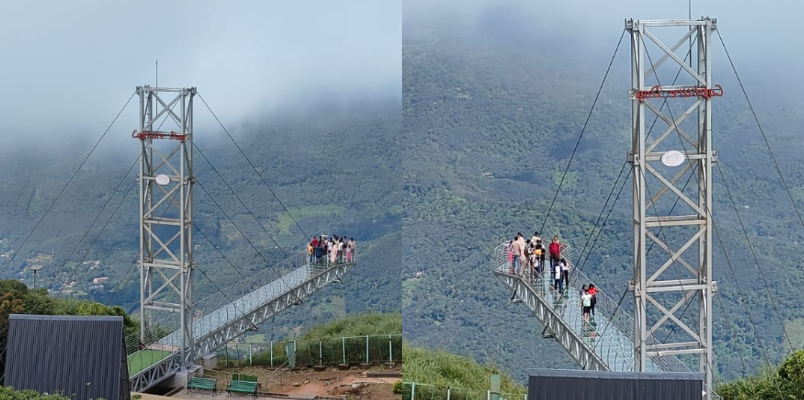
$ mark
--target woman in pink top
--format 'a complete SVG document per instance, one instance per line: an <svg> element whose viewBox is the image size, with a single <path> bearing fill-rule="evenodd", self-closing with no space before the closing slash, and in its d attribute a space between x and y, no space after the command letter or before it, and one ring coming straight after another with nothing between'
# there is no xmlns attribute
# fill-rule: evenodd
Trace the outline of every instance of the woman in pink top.
<svg viewBox="0 0 804 400"><path fill-rule="evenodd" d="M330 250L330 259L333 264L337 261L336 260L338 252L338 245L334 243L333 244Z"/></svg>

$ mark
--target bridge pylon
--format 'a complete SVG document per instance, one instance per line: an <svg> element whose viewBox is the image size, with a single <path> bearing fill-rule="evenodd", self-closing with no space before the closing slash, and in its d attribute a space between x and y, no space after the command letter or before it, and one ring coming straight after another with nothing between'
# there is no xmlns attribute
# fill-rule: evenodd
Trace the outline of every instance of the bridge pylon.
<svg viewBox="0 0 804 400"><path fill-rule="evenodd" d="M178 330L181 336L179 353L181 370L185 370L194 361L192 322L193 243L192 236L193 185L195 181L193 166L193 100L197 88L167 88L145 86L136 87L140 102L139 129L131 134L141 142L140 168L138 178L140 190L139 204L140 226L140 254L138 262L140 277L141 344L148 345L160 336L155 323L162 329ZM160 131L162 124L167 123L178 130Z"/></svg>
<svg viewBox="0 0 804 400"><path fill-rule="evenodd" d="M695 20L625 20L626 30L631 34L632 56L632 148L627 157L632 166L633 188L634 277L629 286L634 294L634 371L644 372L649 358L661 363L661 355L698 355L699 370L704 374L705 399L712 399L712 371L713 357L712 334L712 298L717 286L712 275L712 165L716 160L712 145L712 100L724 93L719 85L713 85L710 53L711 35L716 29L716 20L708 17ZM683 31L680 39L672 47L664 44L657 36L657 31L668 32L670 27ZM682 308L695 301L698 306L697 326L681 320ZM664 121L662 132L650 136L646 129L647 111ZM657 331L668 322L676 325L676 336L658 337ZM663 250L660 257L648 256L646 250L648 240ZM660 66L669 60L676 78L671 75L660 78ZM688 172L690 176L688 191L679 185ZM663 110L663 100L679 109L674 116L670 108ZM689 60L682 59L675 52L680 48L689 53ZM668 236L684 244L672 249ZM655 183L659 190L649 191L648 182ZM656 51L652 55L645 44L651 44ZM688 262L682 257L686 254L696 261ZM678 205L671 208L668 201Z"/></svg>

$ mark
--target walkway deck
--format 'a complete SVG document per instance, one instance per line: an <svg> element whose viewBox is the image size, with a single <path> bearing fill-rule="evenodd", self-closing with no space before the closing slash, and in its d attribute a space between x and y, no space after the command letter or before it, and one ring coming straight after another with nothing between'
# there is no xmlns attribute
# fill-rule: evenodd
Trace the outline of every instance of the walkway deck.
<svg viewBox="0 0 804 400"><path fill-rule="evenodd" d="M218 294L205 299L194 305L194 309L206 313L192 323L192 333L195 344L193 353L197 359L204 354L211 353L247 331L255 330L256 326L285 309L299 302L330 283L336 282L356 265L355 261L331 264L324 260L309 265L306 253L300 253L289 258L268 269L253 275L223 290L227 296ZM142 351L137 348L140 338L138 333L127 338L129 373L133 391L143 391L177 372L180 362L181 336L176 318L155 323L154 336ZM276 271L289 271L280 276Z"/></svg>
<svg viewBox="0 0 804 400"><path fill-rule="evenodd" d="M580 366L588 370L606 370L620 372L634 372L634 323L633 316L617 306L617 301L613 300L604 290L597 293L596 316L587 323L583 319L579 293L584 285L595 284L592 280L582 272L575 270L575 266L572 262L572 248L562 244L562 255L571 266L571 275L568 287L561 293L554 289L552 276L546 271L544 276L534 272L526 271L517 276L513 270L506 245L502 244L495 248L492 261L493 273L515 292L514 298L528 306L546 328L547 337L554 337ZM647 372L690 372L690 368L674 356L650 358L647 364ZM659 343L654 339L648 344L655 345ZM712 398L719 398L715 393Z"/></svg>

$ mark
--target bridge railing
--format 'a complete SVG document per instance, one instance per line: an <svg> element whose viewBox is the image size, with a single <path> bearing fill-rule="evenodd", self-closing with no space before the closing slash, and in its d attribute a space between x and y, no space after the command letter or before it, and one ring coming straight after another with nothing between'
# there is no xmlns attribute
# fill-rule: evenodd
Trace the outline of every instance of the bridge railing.
<svg viewBox="0 0 804 400"><path fill-rule="evenodd" d="M485 400L498 398L500 400L527 400L527 393L499 393L500 397L496 397L495 394L488 390L477 390L461 388L457 388L435 385L412 382L402 381L397 394L401 394L401 400Z"/></svg>
<svg viewBox="0 0 804 400"><path fill-rule="evenodd" d="M310 278L322 273L332 267L346 262L346 260L336 260L335 265L328 259L315 260L311 265L306 252L295 254L270 267L266 268L221 290L224 294L219 292L209 296L194 304L193 336L196 340L226 324L241 318L266 302L283 294ZM179 352L182 346L180 333L179 319L177 315L164 314L151 324L151 328L142 344L146 347L142 350L140 333L129 335L126 339L127 354L129 354L129 367L131 375Z"/></svg>
<svg viewBox="0 0 804 400"><path fill-rule="evenodd" d="M605 289L595 285L598 290L596 294L595 318L596 326L584 323L579 296L582 286L595 284L587 275L577 269L571 259L572 255L572 248L562 243L562 255L570 266L570 279L564 294L555 289L553 277L549 267L549 257L545 260L547 267L543 268L544 274L527 270L527 263L522 263L519 276L541 297L552 304L553 308L558 311L562 318L577 334L588 339L587 344L613 371L629 372L634 370L634 323L633 316L618 305L618 302L608 295ZM648 359L648 370L659 372L687 372L691 370L675 356ZM513 275L513 267L510 253L505 242L494 249L492 264L495 271ZM651 338L650 345L659 342Z"/></svg>

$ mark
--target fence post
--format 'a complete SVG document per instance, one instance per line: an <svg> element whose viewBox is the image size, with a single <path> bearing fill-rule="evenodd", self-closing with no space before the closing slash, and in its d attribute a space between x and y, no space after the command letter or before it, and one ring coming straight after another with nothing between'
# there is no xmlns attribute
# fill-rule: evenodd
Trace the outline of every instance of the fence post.
<svg viewBox="0 0 804 400"><path fill-rule="evenodd" d="M389 336L389 362L393 362L392 345L392 338L390 334Z"/></svg>
<svg viewBox="0 0 804 400"><path fill-rule="evenodd" d="M343 364L346 364L346 359L345 342L345 337L342 337L342 350L343 360Z"/></svg>
<svg viewBox="0 0 804 400"><path fill-rule="evenodd" d="M319 365L322 365L323 367L323 362L322 343L322 339L319 339Z"/></svg>
<svg viewBox="0 0 804 400"><path fill-rule="evenodd" d="M451 389L449 386L447 389L447 398L445 399L450 400L451 393Z"/></svg>
<svg viewBox="0 0 804 400"><path fill-rule="evenodd" d="M249 343L249 365L253 365L252 352L252 345L253 344Z"/></svg>
<svg viewBox="0 0 804 400"><path fill-rule="evenodd" d="M370 361L369 360L369 337L367 334L366 339L366 361L367 365Z"/></svg>
<svg viewBox="0 0 804 400"><path fill-rule="evenodd" d="M273 341L270 341L270 366L272 367L274 366L273 353Z"/></svg>
<svg viewBox="0 0 804 400"><path fill-rule="evenodd" d="M415 382L412 382L411 384L412 388L411 395L411 400L414 400L415 398Z"/></svg>
<svg viewBox="0 0 804 400"><path fill-rule="evenodd" d="M489 390L487 390L487 400L491 400L491 395L490 397L491 391Z"/></svg>

